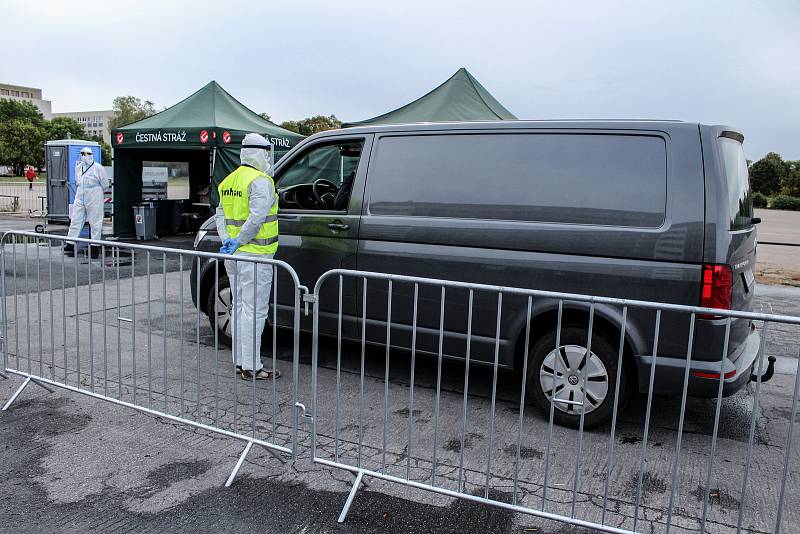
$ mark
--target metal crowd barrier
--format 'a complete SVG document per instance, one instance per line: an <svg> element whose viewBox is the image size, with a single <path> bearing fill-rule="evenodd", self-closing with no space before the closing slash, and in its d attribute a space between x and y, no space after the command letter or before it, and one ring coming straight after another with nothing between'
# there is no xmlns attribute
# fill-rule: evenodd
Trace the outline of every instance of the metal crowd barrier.
<svg viewBox="0 0 800 534"><path fill-rule="evenodd" d="M0 212L7 213L23 213L41 215L44 210L44 202L42 199L46 199L46 183L40 179L31 184L27 181L21 182L0 182Z"/></svg>
<svg viewBox="0 0 800 534"><path fill-rule="evenodd" d="M771 334L796 354L800 317L741 312L338 269L322 274L311 295L285 262L114 242L77 239L25 232L7 232L0 239L3 373L25 378L3 408L7 410L29 384L63 389L244 441L245 447L225 486L230 485L253 445L262 446L279 458L300 456L300 422L310 423L309 452L312 463L353 472L355 480L338 520L343 521L364 478L373 478L589 529L607 532L780 532L782 527L800 523L794 440L800 382L796 369L792 389L785 393L786 434L782 451L762 441L762 405L773 401L761 392ZM601 307L618 309L620 320L616 360L616 384L627 354L623 348L633 314L642 309L652 314L652 355L667 345L668 325L678 317L688 325L681 389L673 420L667 424L654 388L655 358L650 359L646 399L633 416L618 417L619 394L615 387L611 425L585 429L582 403L550 398L548 414L541 418L526 397L525 383L503 373L500 363L502 313L512 304L522 309L522 355L536 342L536 308L542 300L555 304L555 349L561 345L562 322L577 303L585 310L588 356ZM271 352L266 368L277 368L279 335L290 341L291 379L245 382L236 374L227 349L220 347L218 312L209 323L188 297L193 285L199 300L201 278L191 279L188 268L209 266L217 295L225 260L272 265ZM688 401L690 368L701 340L694 335L698 317L713 314L725 329L723 353L727 353L734 318L760 322L761 341L755 381L748 389L748 415L738 443L722 410L725 370L721 361L712 401ZM309 415L301 402L299 346L301 302L313 304ZM554 425L557 402L581 411L577 430ZM489 314L494 333L480 332L475 313ZM60 248L66 241L88 249L68 259ZM528 376L528 358L522 359L522 376ZM456 326L448 311L457 302ZM639 443L635 453L621 444ZM666 468L657 473L656 457ZM375 314L375 301L384 306Z"/></svg>
<svg viewBox="0 0 800 534"><path fill-rule="evenodd" d="M261 445L282 461L284 454L296 459L298 449L297 424L300 300L304 289L292 267L281 261L105 241L97 241L26 232L6 232L0 239L0 267L2 271L3 349L4 371L26 379L1 409L6 411L31 382L51 391L53 386L244 441L247 445L225 485L229 487L253 445ZM276 368L278 335L291 336L291 376L278 380L243 380L234 367L229 350L220 348L218 314L213 312L213 326L189 298L193 283L200 298L200 275L192 280L190 272L193 262L198 274L206 261L213 273L215 295L219 294L220 275L225 272L224 262L271 265L272 299L269 312L270 319L280 315L290 328L289 333L277 328L279 321L271 321L271 355L264 368ZM291 288L288 310L280 311L278 304L278 281ZM62 249L69 242L79 251L67 258ZM240 273L237 267L231 284L235 287ZM237 315L232 313L233 331L237 328Z"/></svg>
<svg viewBox="0 0 800 534"><path fill-rule="evenodd" d="M312 462L352 472L356 477L338 521L343 522L365 476L598 531L617 533L689 531L712 532L780 532L783 514L797 505L786 506L793 462L792 448L800 380L796 372L782 465L771 472L762 464L762 455L776 453L754 443L763 376L767 372L764 352L770 325L800 326L800 317L741 312L477 284L348 270L330 270L320 278L313 293L312 400ZM590 353L596 306L613 306L621 311L617 364L617 383L623 365L626 319L634 309L648 310L655 315L653 355L658 355L662 314L683 315L689 326L677 428L655 427L653 383L656 359L652 357L643 421L621 422L617 415L620 392L615 387L612 423L594 431L584 430L584 411L579 404L580 422L577 431L553 425L556 403L552 394L546 425L526 403L525 379L510 399L498 399L500 332L503 299L516 298L527 306L523 355L532 345L532 305L540 298L557 302L557 331L555 347L559 347L563 314L575 302L588 306L586 353ZM710 313L725 321L724 355L727 351L734 317L761 322L761 339L746 446L720 452L720 413L725 372L720 361L715 403L705 402L706 414L698 414L687 400L696 319ZM454 387L444 388L445 302L458 291L466 305L462 368L456 365ZM474 304L481 293L490 295L482 303L496 301L493 360L473 361L477 337L473 329ZM740 461L733 501L724 505L735 508L733 518L712 511L731 481L717 473L721 455L729 471L731 462ZM419 388L418 338L427 334L432 382ZM360 358L347 363L348 351L342 349L342 328L360 329ZM619 426L639 431L625 439L641 443L638 455L619 457ZM672 447L671 469L659 477L650 472L648 457L662 455ZM323 355L320 322L322 316L329 334L335 323L336 357ZM399 320L393 316L392 299L405 298L411 314ZM378 294L383 310L367 312L368 296ZM424 307L428 314L426 331L417 324ZM342 310L349 300L357 321ZM769 496L754 491L756 477L759 488L769 487ZM710 437L699 430L703 423L711 424ZM432 314L438 314L438 333L431 325ZM438 354L431 350L433 337L438 338ZM482 380L473 367L484 363ZM484 392L472 393L477 379ZM403 346L401 354L393 354L392 345ZM628 482L622 487L612 487L612 480ZM591 464L583 464L586 453L592 453ZM527 361L524 357L522 376L527 376ZM425 302L420 302L423 288L427 288ZM395 336L403 336L405 341L394 343ZM687 422L687 408L695 419ZM378 355L368 346L378 344ZM790 340L797 341L796 328Z"/></svg>

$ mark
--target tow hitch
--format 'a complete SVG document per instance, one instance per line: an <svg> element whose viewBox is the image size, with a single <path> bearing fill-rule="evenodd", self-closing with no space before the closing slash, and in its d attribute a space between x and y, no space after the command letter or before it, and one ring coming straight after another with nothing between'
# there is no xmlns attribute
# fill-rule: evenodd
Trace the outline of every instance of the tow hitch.
<svg viewBox="0 0 800 534"><path fill-rule="evenodd" d="M768 368L761 377L760 381L763 383L769 381L773 377L774 373L774 368L776 360L776 356L768 356ZM752 372L750 380L754 382L758 380L758 375Z"/></svg>

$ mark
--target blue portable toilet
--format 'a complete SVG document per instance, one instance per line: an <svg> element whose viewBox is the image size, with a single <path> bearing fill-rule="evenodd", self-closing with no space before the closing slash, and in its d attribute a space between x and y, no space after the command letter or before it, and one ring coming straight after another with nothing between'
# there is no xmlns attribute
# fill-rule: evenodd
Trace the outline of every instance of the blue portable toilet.
<svg viewBox="0 0 800 534"><path fill-rule="evenodd" d="M65 223L69 221L76 186L75 179L75 165L79 161L81 148L90 147L98 164L107 163L101 161L101 148L98 142L77 139L49 140L45 145L47 178L47 216L48 222L58 222Z"/></svg>

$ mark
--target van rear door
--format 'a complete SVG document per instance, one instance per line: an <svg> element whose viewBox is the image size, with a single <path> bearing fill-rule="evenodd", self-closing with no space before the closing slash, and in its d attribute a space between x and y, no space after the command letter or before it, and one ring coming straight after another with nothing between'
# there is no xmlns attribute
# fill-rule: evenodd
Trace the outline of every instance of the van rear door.
<svg viewBox="0 0 800 534"><path fill-rule="evenodd" d="M753 206L747 164L742 145L743 138L739 133L723 130L717 140L727 192L727 213L730 221L728 230L730 237L727 262L732 270L731 308L739 310L752 310L755 285L756 233L753 221Z"/></svg>
<svg viewBox="0 0 800 534"><path fill-rule="evenodd" d="M742 146L743 135L726 127L709 127L704 138L704 148L706 163L706 249L702 275L701 306L746 311L752 311L755 291L756 231L753 222L753 207L747 165ZM724 339L724 320L713 320L703 325L698 325L698 339L707 341L698 345L699 349L704 347L708 355L698 359L705 359L719 353ZM748 319L732 319L727 357L735 363L742 354L752 330L752 322Z"/></svg>

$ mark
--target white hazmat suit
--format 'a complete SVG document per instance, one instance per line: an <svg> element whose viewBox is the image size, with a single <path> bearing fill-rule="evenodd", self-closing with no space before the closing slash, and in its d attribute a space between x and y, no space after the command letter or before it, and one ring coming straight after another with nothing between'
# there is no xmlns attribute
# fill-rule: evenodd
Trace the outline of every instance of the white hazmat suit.
<svg viewBox="0 0 800 534"><path fill-rule="evenodd" d="M247 371L257 372L263 368L260 356L261 337L268 314L273 274L273 266L268 264L258 264L247 261L225 261L225 268L229 279L233 301L232 319L233 331L233 360L235 365ZM258 177L249 186L249 215L236 238L242 246L254 238L266 220L275 198L272 182L267 177ZM268 141L258 134L249 134L244 138L240 156L241 164L252 167L265 173L269 172L269 151L272 147ZM215 224L222 242L230 237L227 231L224 211L221 205L216 208ZM235 251L235 256L245 258L272 259L273 254L257 254ZM265 148L243 148L249 146L262 146Z"/></svg>
<svg viewBox="0 0 800 534"><path fill-rule="evenodd" d="M104 168L98 163L94 162L90 149L86 148L81 150L81 159L75 166L75 177L76 187L70 225L67 237L78 237L84 225L88 220L91 231L91 238L97 240L102 239L102 232L104 213L104 190L109 187L109 181Z"/></svg>

